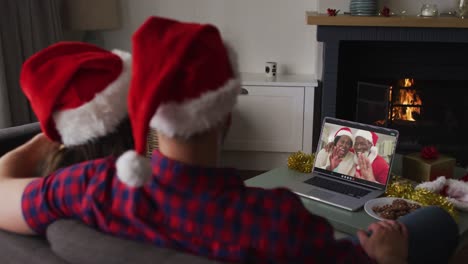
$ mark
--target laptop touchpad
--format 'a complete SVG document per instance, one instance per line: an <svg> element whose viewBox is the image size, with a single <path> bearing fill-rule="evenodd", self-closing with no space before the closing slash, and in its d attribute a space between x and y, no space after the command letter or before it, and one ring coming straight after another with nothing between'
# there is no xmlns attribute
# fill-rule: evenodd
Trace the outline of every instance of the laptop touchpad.
<svg viewBox="0 0 468 264"><path fill-rule="evenodd" d="M335 196L335 194L317 189L314 188L314 189L309 192L308 195L323 199L328 199L334 196Z"/></svg>

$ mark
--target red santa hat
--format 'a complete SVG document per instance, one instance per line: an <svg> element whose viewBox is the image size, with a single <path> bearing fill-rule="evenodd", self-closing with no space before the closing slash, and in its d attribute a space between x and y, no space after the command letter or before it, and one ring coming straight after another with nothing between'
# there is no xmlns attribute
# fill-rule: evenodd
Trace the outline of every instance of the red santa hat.
<svg viewBox="0 0 468 264"><path fill-rule="evenodd" d="M416 186L416 189L426 189L432 192L437 193L446 197L457 209L462 210L468 212L468 177L466 176L459 180L453 179L448 179L444 176L441 176L436 179L432 181L424 182Z"/></svg>
<svg viewBox="0 0 468 264"><path fill-rule="evenodd" d="M122 120L127 116L127 93L129 88L131 55L126 52L115 50L111 52L90 44L78 42L59 42L31 56L23 65L20 77L20 82L24 93L29 100L45 135L54 141L62 143L67 146L79 145L108 134L114 131Z"/></svg>
<svg viewBox="0 0 468 264"><path fill-rule="evenodd" d="M378 140L378 136L376 133L364 130L357 130L357 131L354 136L354 138L361 137L365 138L367 140L372 143L373 146L376 146Z"/></svg>
<svg viewBox="0 0 468 264"><path fill-rule="evenodd" d="M354 142L354 138L352 134L351 129L347 127L343 127L339 129L335 134L335 138L339 136L347 136L352 140L350 141Z"/></svg>
<svg viewBox="0 0 468 264"><path fill-rule="evenodd" d="M135 145L135 150L124 153L117 161L117 174L120 180L130 186L142 186L151 176L151 169L149 160L144 156L148 131L150 127L167 136L174 137L188 138L193 135L207 130L219 124L227 118L236 102L240 89L240 83L235 66L231 64L228 51L221 38L219 31L214 26L180 22L168 19L156 17L151 17L135 32L132 38L133 50L133 73L129 97L129 112Z"/></svg>

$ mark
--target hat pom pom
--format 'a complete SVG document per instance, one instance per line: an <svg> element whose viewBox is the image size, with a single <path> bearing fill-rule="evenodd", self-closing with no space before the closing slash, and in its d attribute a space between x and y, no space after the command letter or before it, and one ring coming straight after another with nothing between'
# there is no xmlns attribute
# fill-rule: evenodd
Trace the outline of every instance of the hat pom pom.
<svg viewBox="0 0 468 264"><path fill-rule="evenodd" d="M136 151L131 150L126 152L119 157L116 163L117 173L119 180L129 186L134 187L139 187L145 184L151 178L152 172L151 164L149 159L145 157L140 155Z"/></svg>

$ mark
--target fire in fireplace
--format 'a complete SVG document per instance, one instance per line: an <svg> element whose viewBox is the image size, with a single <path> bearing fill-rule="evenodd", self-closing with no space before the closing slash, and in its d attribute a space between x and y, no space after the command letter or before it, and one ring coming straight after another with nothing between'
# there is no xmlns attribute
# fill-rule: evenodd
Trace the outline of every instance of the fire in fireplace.
<svg viewBox="0 0 468 264"><path fill-rule="evenodd" d="M437 145L444 153L456 155L460 164L467 165L466 155L460 154L467 150L461 141L467 128L466 124L468 112L465 108L466 98L466 89L468 82L462 81L420 80L412 78L404 78L394 81L358 81L357 86L355 113L355 121L394 128L400 131L399 149L402 153L416 151L427 145Z"/></svg>
<svg viewBox="0 0 468 264"><path fill-rule="evenodd" d="M414 79L410 78L405 78L396 82L395 85L384 85L361 82L358 83L357 107L357 115L356 120L361 122L370 123L383 126L389 126L393 123L398 122L415 122L421 119L422 109L423 107L422 100L416 88ZM376 117L376 120L372 120L372 116L369 115L370 112L377 109L380 104L380 115L382 118Z"/></svg>
<svg viewBox="0 0 468 264"><path fill-rule="evenodd" d="M399 81L397 87L389 86L389 101L390 107L388 116L388 120L391 122L400 120L409 121L413 122L417 120L421 114L422 101L419 95L414 87L414 79L410 78L406 78Z"/></svg>

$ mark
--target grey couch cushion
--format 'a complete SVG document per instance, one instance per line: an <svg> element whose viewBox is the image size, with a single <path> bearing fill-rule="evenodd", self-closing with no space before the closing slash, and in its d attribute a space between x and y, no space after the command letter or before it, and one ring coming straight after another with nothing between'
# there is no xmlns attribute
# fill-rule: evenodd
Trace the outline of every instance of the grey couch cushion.
<svg viewBox="0 0 468 264"><path fill-rule="evenodd" d="M47 238L51 245L53 252L71 264L91 264L114 263L118 264L139 263L176 263L205 264L222 263L219 262L176 251L171 249L159 248L152 245L122 239L107 235L90 228L78 221L74 220L59 220L50 225L47 230Z"/></svg>
<svg viewBox="0 0 468 264"><path fill-rule="evenodd" d="M11 150L24 143L37 134L41 132L41 129L39 123L34 123L23 125L12 127L0 129L0 156Z"/></svg>
<svg viewBox="0 0 468 264"><path fill-rule="evenodd" d="M53 253L46 239L40 237L19 235L3 231L0 231L0 263L5 264L19 264L23 263L34 264L66 264L66 262Z"/></svg>

